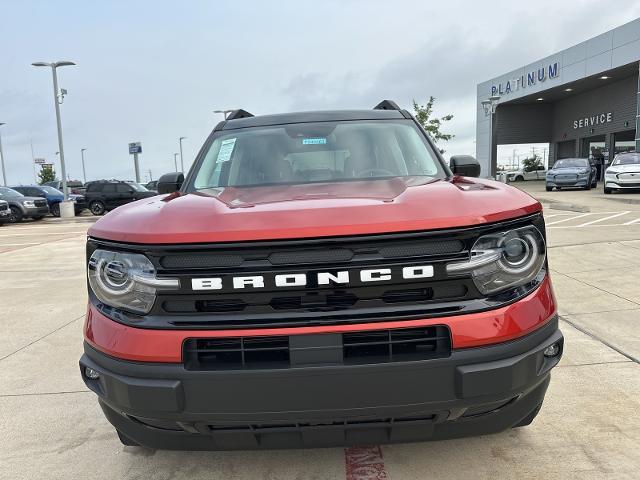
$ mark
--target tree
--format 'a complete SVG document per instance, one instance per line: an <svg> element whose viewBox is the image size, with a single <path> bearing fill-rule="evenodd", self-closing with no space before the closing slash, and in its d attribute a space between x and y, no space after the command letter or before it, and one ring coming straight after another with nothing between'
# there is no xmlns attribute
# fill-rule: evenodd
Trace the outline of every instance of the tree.
<svg viewBox="0 0 640 480"><path fill-rule="evenodd" d="M432 118L434 104L436 99L431 95L426 105L419 105L414 98L413 103L413 108L415 113L415 117L418 122L431 136L437 143L439 140L446 141L451 139L455 136L451 134L442 133L441 128L444 123L453 119L453 113L439 118Z"/></svg>
<svg viewBox="0 0 640 480"><path fill-rule="evenodd" d="M52 165L43 165L39 173L38 171L39 183L41 185L45 184L44 183L56 180L56 174L54 169Z"/></svg>
<svg viewBox="0 0 640 480"><path fill-rule="evenodd" d="M542 165L542 161L541 157L536 154L531 157L523 159L523 168L525 172L529 172L534 171L538 169L538 167Z"/></svg>

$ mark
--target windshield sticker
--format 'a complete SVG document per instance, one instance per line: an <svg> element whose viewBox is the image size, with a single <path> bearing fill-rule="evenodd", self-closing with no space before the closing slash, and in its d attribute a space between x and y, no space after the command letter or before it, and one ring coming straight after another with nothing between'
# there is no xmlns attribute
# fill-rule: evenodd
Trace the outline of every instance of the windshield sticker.
<svg viewBox="0 0 640 480"><path fill-rule="evenodd" d="M218 154L217 161L220 162L226 162L230 160L236 142L236 138L231 138L233 139L228 139L221 142L221 146Z"/></svg>
<svg viewBox="0 0 640 480"><path fill-rule="evenodd" d="M324 145L328 142L326 138L306 138L302 140L302 144L305 145Z"/></svg>

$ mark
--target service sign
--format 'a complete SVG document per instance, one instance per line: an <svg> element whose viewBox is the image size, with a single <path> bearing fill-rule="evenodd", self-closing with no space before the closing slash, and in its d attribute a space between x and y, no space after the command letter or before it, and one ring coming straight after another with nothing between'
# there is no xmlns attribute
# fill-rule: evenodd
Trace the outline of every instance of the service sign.
<svg viewBox="0 0 640 480"><path fill-rule="evenodd" d="M141 142L131 142L133 143L129 143L129 153L132 154L137 154L142 153L142 151Z"/></svg>
<svg viewBox="0 0 640 480"><path fill-rule="evenodd" d="M35 164L44 165L46 163L46 159L44 158L34 158L34 162Z"/></svg>

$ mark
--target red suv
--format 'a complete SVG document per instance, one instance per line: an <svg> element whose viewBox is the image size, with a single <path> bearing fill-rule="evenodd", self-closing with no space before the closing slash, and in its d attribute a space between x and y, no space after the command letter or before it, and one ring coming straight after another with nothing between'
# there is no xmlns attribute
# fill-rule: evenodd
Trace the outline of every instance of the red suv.
<svg viewBox="0 0 640 480"><path fill-rule="evenodd" d="M98 221L90 230L87 248L89 299L81 374L124 444L164 449L238 449L354 445L439 439L490 433L529 424L539 412L554 367L561 357L563 345L547 263L542 207L535 199L508 185L478 178L480 167L472 157L453 157L449 166L413 117L389 100L372 110L315 112L254 116L240 109L214 128L186 178L175 172L159 179L159 196L124 205Z"/></svg>

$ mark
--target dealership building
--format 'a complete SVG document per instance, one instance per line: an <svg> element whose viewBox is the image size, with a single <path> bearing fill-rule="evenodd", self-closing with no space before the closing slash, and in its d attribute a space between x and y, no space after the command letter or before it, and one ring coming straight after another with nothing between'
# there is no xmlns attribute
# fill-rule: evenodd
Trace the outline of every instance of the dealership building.
<svg viewBox="0 0 640 480"><path fill-rule="evenodd" d="M477 88L476 156L482 167L482 176L495 176L497 169L497 145L532 143L549 143L548 164L553 164L557 159L572 157L592 158L602 171L617 152L640 149L640 18L581 43L480 84Z"/></svg>

